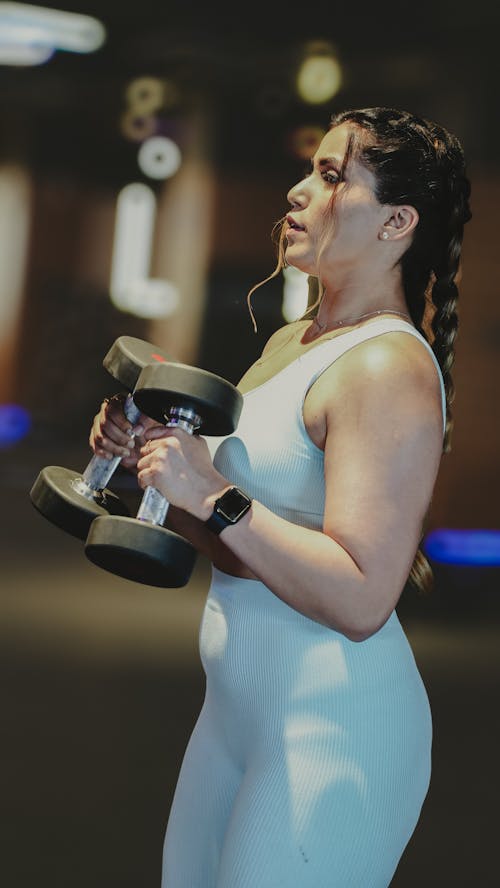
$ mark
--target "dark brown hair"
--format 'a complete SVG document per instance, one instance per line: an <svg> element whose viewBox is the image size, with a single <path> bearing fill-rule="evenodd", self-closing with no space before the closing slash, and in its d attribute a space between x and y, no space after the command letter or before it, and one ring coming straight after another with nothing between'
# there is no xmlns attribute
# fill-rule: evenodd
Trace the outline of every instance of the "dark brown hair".
<svg viewBox="0 0 500 888"><path fill-rule="evenodd" d="M450 451L452 422L451 406L455 392L450 372L454 359L454 344L458 329L457 301L458 293L456 282L459 267L464 224L471 218L469 204L470 184L466 176L463 150L457 138L435 123L402 111L384 108L343 111L332 118L331 128L349 122L363 130L355 148L356 159L370 169L376 178L375 194L381 204L410 204L419 212L419 221L410 245L400 260L405 297L413 323L431 344L442 371L446 390L447 416L444 452Z"/></svg>

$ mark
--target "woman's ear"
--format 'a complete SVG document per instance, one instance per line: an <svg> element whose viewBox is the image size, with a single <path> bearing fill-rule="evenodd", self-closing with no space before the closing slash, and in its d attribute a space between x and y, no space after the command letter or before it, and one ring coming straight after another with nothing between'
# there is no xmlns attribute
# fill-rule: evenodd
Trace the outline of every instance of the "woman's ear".
<svg viewBox="0 0 500 888"><path fill-rule="evenodd" d="M416 209L410 205L399 205L389 208L390 214L382 229L380 237L384 240L399 240L411 234L418 224L419 219L419 215Z"/></svg>

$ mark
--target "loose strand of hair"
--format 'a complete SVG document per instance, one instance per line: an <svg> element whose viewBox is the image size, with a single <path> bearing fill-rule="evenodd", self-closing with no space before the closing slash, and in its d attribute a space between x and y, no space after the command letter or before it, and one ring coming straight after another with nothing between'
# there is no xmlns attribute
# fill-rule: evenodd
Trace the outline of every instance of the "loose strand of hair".
<svg viewBox="0 0 500 888"><path fill-rule="evenodd" d="M284 224L286 220L284 216L274 225L271 235L273 241L277 243L277 262L273 272L264 279L253 286L247 294L247 304L255 334L258 332L257 324L251 301L252 296L256 290L277 276L286 265L284 254L285 231Z"/></svg>

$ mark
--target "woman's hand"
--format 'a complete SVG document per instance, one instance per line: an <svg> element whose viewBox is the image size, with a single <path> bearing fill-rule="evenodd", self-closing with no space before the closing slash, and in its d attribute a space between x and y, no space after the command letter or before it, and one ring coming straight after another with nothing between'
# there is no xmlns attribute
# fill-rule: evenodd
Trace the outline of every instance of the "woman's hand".
<svg viewBox="0 0 500 888"><path fill-rule="evenodd" d="M126 396L119 394L109 399L105 399L93 421L89 438L90 447L96 455L110 460L117 456L122 457L121 465L128 469L134 470L139 459L140 449L145 443L143 435L146 429L151 429L158 425L155 421L141 414L137 423L134 427L127 418L124 411Z"/></svg>
<svg viewBox="0 0 500 888"><path fill-rule="evenodd" d="M141 487L153 486L158 489L171 504L204 521L208 519L212 513L214 500L232 485L214 468L206 441L201 437L189 434L183 430L158 427L145 432L147 442L141 451L141 456L137 465L138 473L138 481Z"/></svg>

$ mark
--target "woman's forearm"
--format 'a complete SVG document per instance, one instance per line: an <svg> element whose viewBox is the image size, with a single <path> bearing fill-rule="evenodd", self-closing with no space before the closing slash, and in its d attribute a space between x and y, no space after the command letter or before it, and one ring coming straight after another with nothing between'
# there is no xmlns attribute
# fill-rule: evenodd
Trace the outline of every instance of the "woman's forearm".
<svg viewBox="0 0 500 888"><path fill-rule="evenodd" d="M387 575L386 559L367 554L373 566L366 573L347 550L329 534L290 523L269 510L255 499L251 508L240 521L223 529L220 536L214 535L253 575L264 583L287 604L314 620L339 631L354 640L360 640L374 633L386 621L396 602L405 581L392 568ZM198 546L207 545L210 556L218 564L216 551L204 535L208 531L204 524L212 514L216 501L233 486L213 465L205 442L176 430L169 430L147 444L138 465L141 487L156 486L174 503L200 521ZM395 588L401 578L400 589Z"/></svg>
<svg viewBox="0 0 500 888"><path fill-rule="evenodd" d="M384 623L388 616L386 600L382 603L372 594L366 577L348 552L338 543L325 533L295 525L277 516L255 500L251 509L237 525L225 527L220 536L227 548L248 567L251 572L287 604L315 621L341 632L353 640L362 640L372 634Z"/></svg>
<svg viewBox="0 0 500 888"><path fill-rule="evenodd" d="M226 546L222 539L207 529L202 521L183 510L171 505L168 511L165 526L184 537L193 545L195 549L210 560L220 570L231 575L253 579L254 575L235 553Z"/></svg>

